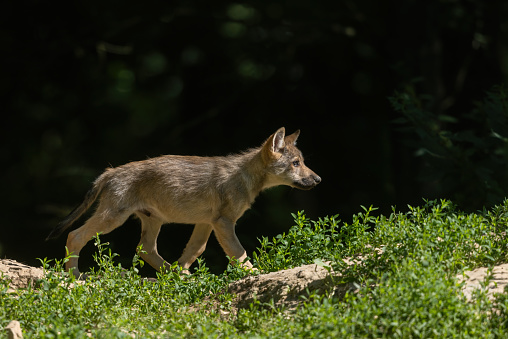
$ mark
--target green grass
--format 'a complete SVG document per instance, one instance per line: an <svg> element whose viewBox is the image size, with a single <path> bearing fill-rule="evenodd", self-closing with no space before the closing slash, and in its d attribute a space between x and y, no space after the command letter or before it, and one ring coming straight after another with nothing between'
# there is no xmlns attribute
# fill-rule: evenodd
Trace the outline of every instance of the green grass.
<svg viewBox="0 0 508 339"><path fill-rule="evenodd" d="M408 212L394 212L387 216L377 215L374 208L365 208L348 223L340 222L337 216L309 221L302 211L295 215L295 225L287 232L272 239L262 238L258 249L253 255L253 264L263 271L275 271L309 263L331 261L331 266L343 275L334 279L334 283L353 282L360 288L341 299L331 294L307 298L297 310L289 311L256 305L233 313L231 308L232 296L224 292L226 284L249 274L232 265L221 275L211 274L202 260L191 276L181 276L176 268L158 275L157 282L146 281L137 274L138 267L144 263L136 256L133 260L133 265L127 272L115 264L109 248L96 239L98 268L84 284L77 284L73 278L61 274L63 262L42 262L51 272L38 286L7 294L8 283L0 279L0 326L5 327L11 319L19 320L27 338L86 338L88 333L96 338L149 337L239 337L294 338L365 337L369 338L398 337L439 337L506 337L508 330L508 298L503 294L488 300L485 290L479 290L469 302L460 293L460 284L454 277L466 269L507 262L508 244L505 233L508 225L508 200L492 209L470 214L460 212L450 201L428 201L423 207L409 207ZM349 266L344 263L344 258L357 258L360 264Z"/></svg>

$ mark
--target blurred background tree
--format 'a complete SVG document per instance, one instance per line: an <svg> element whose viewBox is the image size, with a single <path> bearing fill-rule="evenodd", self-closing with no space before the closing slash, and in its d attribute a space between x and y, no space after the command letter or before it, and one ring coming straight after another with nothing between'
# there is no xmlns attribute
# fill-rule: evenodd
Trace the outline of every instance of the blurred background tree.
<svg viewBox="0 0 508 339"><path fill-rule="evenodd" d="M423 99L427 120L450 135L482 124L484 131L473 136L477 143L489 133L485 115L475 102L486 102L485 92L508 80L508 5L505 1L457 0L396 0L385 2L370 0L279 1L149 2L45 2L30 0L21 3L9 2L2 7L0 31L2 114L3 204L4 214L0 238L0 255L35 264L37 257L62 257L65 238L49 243L42 241L48 232L72 207L81 201L91 182L106 167L165 154L221 155L256 146L279 127L303 130L299 143L309 166L324 179L314 191L302 192L287 188L276 188L260 196L253 208L240 220L237 232L250 254L257 244L256 238L284 232L292 223L290 212L304 209L312 218L339 213L345 218L359 210L359 204L379 206L384 213L393 205L419 204L422 198L457 198L460 205L477 190L467 191L468 179L443 189L438 178L440 165L449 178L462 171L461 165L448 166L455 158L442 158L428 177L431 158L418 156L430 140L417 137L421 127L402 108L389 105L400 101L393 92L405 93L410 103ZM177 260L192 227L166 226L160 235L160 253L170 261ZM105 238L128 262L138 241L139 225L133 220ZM463 208L474 209L497 202L506 194L506 186L496 186L496 195L475 195ZM208 265L222 269L226 259L213 239L205 255ZM392 121L405 116L405 133ZM502 162L497 166L483 165L487 170L505 171ZM463 153L472 145L464 141L460 146ZM473 168L484 158L472 157ZM485 182L475 181L481 190ZM181 236L170 236L177 229ZM503 149L499 144L492 151Z"/></svg>

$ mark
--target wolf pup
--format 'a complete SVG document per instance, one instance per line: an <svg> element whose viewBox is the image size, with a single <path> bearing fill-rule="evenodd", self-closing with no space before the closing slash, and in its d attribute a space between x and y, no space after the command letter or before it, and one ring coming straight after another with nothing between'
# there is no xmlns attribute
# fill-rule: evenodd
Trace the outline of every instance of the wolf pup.
<svg viewBox="0 0 508 339"><path fill-rule="evenodd" d="M287 137L283 126L267 139L261 147L250 149L240 154L221 157L208 157L168 155L130 163L114 168L109 168L96 179L83 202L66 217L49 235L46 240L55 238L68 228L99 198L99 202L95 213L79 228L69 233L66 245L69 253L74 255L66 264L66 269L79 278L78 257L81 250L89 240L98 233L106 234L120 226L134 213L141 221L141 240L142 250L139 256L157 270L170 266L157 252L157 239L161 226L166 223L195 224L193 232L178 262L186 273L189 267L205 249L208 238L213 230L226 255L243 263L244 267L253 268L235 233L235 223L251 205L258 194L263 190L274 186L285 185L305 190L311 189L321 182L321 178L305 165L302 154L296 146L299 130Z"/></svg>

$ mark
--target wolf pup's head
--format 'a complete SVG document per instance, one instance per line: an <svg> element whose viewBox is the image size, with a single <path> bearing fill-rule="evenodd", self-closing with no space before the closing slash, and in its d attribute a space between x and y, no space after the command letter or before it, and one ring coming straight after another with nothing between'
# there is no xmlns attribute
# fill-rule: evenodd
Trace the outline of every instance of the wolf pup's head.
<svg viewBox="0 0 508 339"><path fill-rule="evenodd" d="M321 182L321 178L304 164L304 159L302 153L296 146L296 141L300 133L299 129L291 135L285 136L285 128L281 127L267 139L262 148L263 158L267 168L269 186L281 185L286 185L300 189L307 190L311 189Z"/></svg>

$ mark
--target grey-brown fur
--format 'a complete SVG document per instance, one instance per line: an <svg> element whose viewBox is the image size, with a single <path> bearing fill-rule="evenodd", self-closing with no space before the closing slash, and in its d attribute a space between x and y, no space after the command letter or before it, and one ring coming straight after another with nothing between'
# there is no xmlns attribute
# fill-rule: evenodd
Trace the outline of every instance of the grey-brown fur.
<svg viewBox="0 0 508 339"><path fill-rule="evenodd" d="M107 233L120 226L133 214L141 220L142 230L140 243L143 247L142 258L157 270L168 265L157 252L157 237L161 226L165 223L195 224L194 230L178 262L186 271L204 250L212 229L227 255L241 262L247 267L253 267L246 259L247 255L237 238L234 230L236 222L251 205L258 194L264 189L279 185L286 185L302 189L311 189L322 180L314 172L304 165L302 154L295 146L300 131L286 137L284 128L280 128L264 142L261 147L251 149L239 154L222 157L205 157L168 155L137 162L132 162L116 168L110 168L97 178L84 200L66 219L55 228L48 238L56 237L68 228L99 198L97 210L84 225L69 234L67 244L68 252L77 256L85 244L97 233ZM66 268L79 277L77 257L73 257L66 264Z"/></svg>

